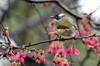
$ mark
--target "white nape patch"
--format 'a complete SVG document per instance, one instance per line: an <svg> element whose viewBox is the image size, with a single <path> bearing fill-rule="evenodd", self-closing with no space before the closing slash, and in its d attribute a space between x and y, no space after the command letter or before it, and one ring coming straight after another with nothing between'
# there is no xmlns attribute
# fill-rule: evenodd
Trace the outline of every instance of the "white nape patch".
<svg viewBox="0 0 100 66"><path fill-rule="evenodd" d="M62 13L61 13L60 12L59 17L62 17L66 15Z"/></svg>

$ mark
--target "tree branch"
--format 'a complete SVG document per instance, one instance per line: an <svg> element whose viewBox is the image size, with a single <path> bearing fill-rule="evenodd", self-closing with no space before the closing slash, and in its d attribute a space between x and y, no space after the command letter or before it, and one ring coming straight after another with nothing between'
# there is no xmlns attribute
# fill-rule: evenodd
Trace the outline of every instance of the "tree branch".
<svg viewBox="0 0 100 66"><path fill-rule="evenodd" d="M94 33L94 35L83 37L77 38L73 37L67 38L55 39L42 41L40 42L27 45L25 45L25 49L27 47L34 46L42 44L47 43L54 41L60 40L61 41L70 40L74 40L72 39L76 40L85 38L94 37L100 37L100 35L95 35Z"/></svg>

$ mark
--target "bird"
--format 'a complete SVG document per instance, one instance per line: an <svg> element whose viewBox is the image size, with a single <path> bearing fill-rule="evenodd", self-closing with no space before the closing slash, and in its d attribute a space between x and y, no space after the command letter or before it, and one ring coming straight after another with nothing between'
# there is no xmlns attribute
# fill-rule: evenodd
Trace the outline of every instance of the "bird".
<svg viewBox="0 0 100 66"><path fill-rule="evenodd" d="M59 13L61 14L57 14L54 16L51 17L55 20L52 22L54 22L57 29L58 34L64 36L69 36L75 34L73 33L76 27L74 22L73 24L73 19L72 21L71 17L69 17L63 13Z"/></svg>

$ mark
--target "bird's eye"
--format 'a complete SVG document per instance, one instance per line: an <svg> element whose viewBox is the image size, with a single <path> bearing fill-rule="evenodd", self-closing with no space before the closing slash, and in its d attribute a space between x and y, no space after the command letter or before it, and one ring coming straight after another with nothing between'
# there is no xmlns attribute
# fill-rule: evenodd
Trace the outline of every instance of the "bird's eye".
<svg viewBox="0 0 100 66"><path fill-rule="evenodd" d="M57 15L56 14L55 19L59 20L61 18Z"/></svg>

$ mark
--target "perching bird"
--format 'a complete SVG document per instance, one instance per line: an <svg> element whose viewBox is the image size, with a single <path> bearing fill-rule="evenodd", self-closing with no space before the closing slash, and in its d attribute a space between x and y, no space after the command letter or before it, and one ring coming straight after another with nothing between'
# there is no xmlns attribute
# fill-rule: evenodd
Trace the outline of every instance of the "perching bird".
<svg viewBox="0 0 100 66"><path fill-rule="evenodd" d="M61 13L52 17L55 18L56 25L58 29L68 29L72 27L73 25L71 21L71 19L70 19L66 16L64 15L66 14Z"/></svg>
<svg viewBox="0 0 100 66"><path fill-rule="evenodd" d="M76 27L75 25L76 24L72 22L74 21L70 18L72 17L69 17L66 15L62 13L56 15L51 17L55 20L53 21L57 29L58 34L64 36L70 36L71 34L71 37L74 33L72 32L74 32Z"/></svg>

